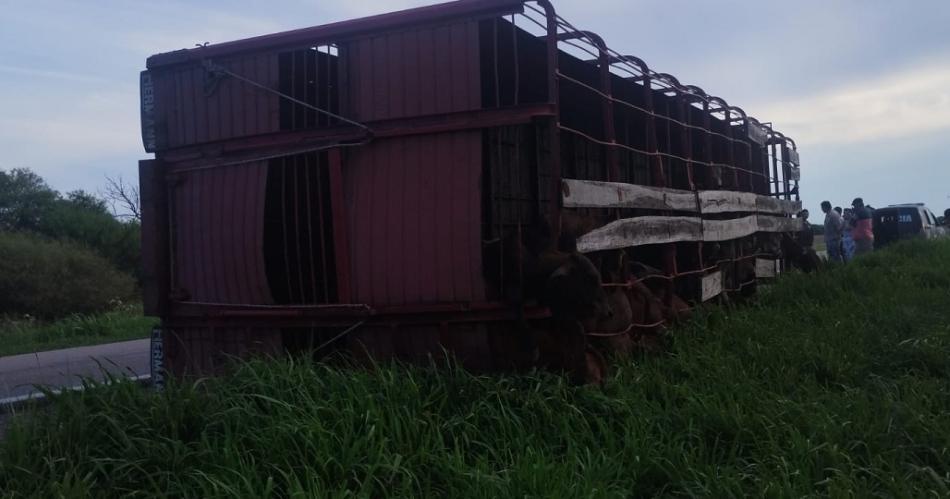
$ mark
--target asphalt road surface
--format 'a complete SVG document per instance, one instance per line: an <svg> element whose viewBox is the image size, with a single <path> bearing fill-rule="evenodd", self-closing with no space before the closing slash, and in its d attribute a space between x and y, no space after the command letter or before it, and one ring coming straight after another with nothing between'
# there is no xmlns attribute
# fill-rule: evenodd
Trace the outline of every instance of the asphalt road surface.
<svg viewBox="0 0 950 499"><path fill-rule="evenodd" d="M27 395L35 391L34 385L43 385L55 388L66 388L80 385L83 377L99 380L103 379L103 369L113 374L129 377L149 374L149 339L144 339L93 346L81 347L3 357L0 357L0 400Z"/></svg>

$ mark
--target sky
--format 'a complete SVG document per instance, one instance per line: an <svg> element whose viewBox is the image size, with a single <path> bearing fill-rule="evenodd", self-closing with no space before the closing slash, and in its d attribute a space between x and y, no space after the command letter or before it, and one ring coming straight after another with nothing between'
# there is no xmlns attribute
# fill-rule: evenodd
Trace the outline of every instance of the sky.
<svg viewBox="0 0 950 499"><path fill-rule="evenodd" d="M682 83L698 85L795 139L802 160L802 199L814 214L824 198L844 207L857 195L876 207L898 202L925 202L938 214L950 206L950 0L801 0L794 2L757 0L553 0L557 11L579 28L598 32L616 50L641 57L655 70L675 75ZM31 167L58 190L100 191L107 175L136 180L137 160L151 157L142 150L138 109L138 75L149 55L209 42L214 43L433 3L425 0L360 0L351 2L216 0L196 2L111 0L0 0L0 165L0 169Z"/></svg>

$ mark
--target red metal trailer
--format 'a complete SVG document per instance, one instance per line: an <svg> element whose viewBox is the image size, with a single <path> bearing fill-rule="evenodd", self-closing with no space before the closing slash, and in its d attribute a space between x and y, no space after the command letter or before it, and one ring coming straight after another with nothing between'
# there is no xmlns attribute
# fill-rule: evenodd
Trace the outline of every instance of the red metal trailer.
<svg viewBox="0 0 950 499"><path fill-rule="evenodd" d="M543 324L550 311L529 300L514 305L504 300L505 285L524 277L490 265L493 245L504 244L506 234L521 234L541 222L559 234L568 215L595 222L575 243L598 264L619 251L651 270L604 286L629 290L630 301L650 283L670 308L679 297L691 304L754 289L757 278L771 277L780 266L779 234L799 230L798 159L795 142L721 99L649 68L641 59L614 51L595 33L574 28L545 0L462 0L445 4L155 55L141 75L143 141L155 159L140 161L146 314L161 317L166 368L175 375L217 373L226 357L304 349L365 351L377 358L423 360L447 348L471 369L497 369L520 323ZM588 331L588 335L638 337L656 330L662 321L646 310L615 331Z"/></svg>

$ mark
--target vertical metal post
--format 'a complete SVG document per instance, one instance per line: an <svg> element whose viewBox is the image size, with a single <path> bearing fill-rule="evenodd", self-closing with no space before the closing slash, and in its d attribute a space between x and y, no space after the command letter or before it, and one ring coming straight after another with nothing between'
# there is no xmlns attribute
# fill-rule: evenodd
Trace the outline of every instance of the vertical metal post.
<svg viewBox="0 0 950 499"><path fill-rule="evenodd" d="M647 117L647 125L646 129L647 137L647 149L651 154L651 159L653 163L652 171L653 175L654 185L661 186L666 186L667 182L662 160L658 154L659 150L656 132L656 126L654 112L652 82L649 72L644 72L643 84L646 108L650 114Z"/></svg>
<svg viewBox="0 0 950 499"><path fill-rule="evenodd" d="M772 178L770 180L771 195L777 195L780 191L779 179L778 158L777 156L778 152L776 145L774 134L770 131L767 149L771 153L772 165Z"/></svg>
<svg viewBox="0 0 950 499"><path fill-rule="evenodd" d="M796 202L801 200L800 195L800 187L799 189L800 184L800 180L795 180L795 198Z"/></svg>
<svg viewBox="0 0 950 499"><path fill-rule="evenodd" d="M611 86L610 57L607 51L607 46L603 39L596 35L588 33L597 45L599 50L599 60L601 83L601 89L604 95L602 99L603 124L604 128L604 141L612 145L606 146L606 165L607 181L618 181L620 176L617 151L614 143L616 139L614 113Z"/></svg>
<svg viewBox="0 0 950 499"><path fill-rule="evenodd" d="M790 156L788 150L787 143L783 141L781 145L781 160L783 176L783 190L786 201L791 199L790 189L791 191L789 159Z"/></svg>
<svg viewBox="0 0 950 499"><path fill-rule="evenodd" d="M500 78L498 66L498 46L499 42L498 33L498 19L493 17L492 22L492 68L494 80L494 106L497 108L501 107L500 94Z"/></svg>
<svg viewBox="0 0 950 499"><path fill-rule="evenodd" d="M293 197L294 240L296 251L297 264L296 269L299 288L298 303L305 303L306 299L303 268L304 262L304 253L302 249L302 226L300 210L300 191L298 178L301 170L300 165L301 159L305 159L295 155L293 158ZM309 256L310 262L314 261L312 253Z"/></svg>
<svg viewBox="0 0 950 499"><path fill-rule="evenodd" d="M328 151L332 223L335 256L337 272L337 302L342 303L348 303L352 302L351 289L349 253L342 172L342 155L340 149L335 148Z"/></svg>
<svg viewBox="0 0 950 499"><path fill-rule="evenodd" d="M734 189L739 190L739 177L738 170L736 167L736 163L734 141L735 138L733 128L731 124L731 111L729 107L723 103L724 118L729 139L727 148L728 156L728 164L731 166L733 183L732 185Z"/></svg>
<svg viewBox="0 0 950 499"><path fill-rule="evenodd" d="M313 65L314 63L313 92L314 97L313 100L312 105L326 109L330 107L324 107L320 101L321 94L320 77L320 72L319 68L320 62L320 46L316 46L314 49ZM314 126L321 127L321 121L323 117L322 113L318 113L314 112ZM309 164L307 168L309 170Z"/></svg>
<svg viewBox="0 0 950 499"><path fill-rule="evenodd" d="M148 315L166 317L168 312L173 273L171 244L173 240L172 232L173 222L170 215L170 191L175 187L167 180L165 163L158 159L153 160L143 160L139 162L139 187L142 222L141 234L142 284L144 313Z"/></svg>
<svg viewBox="0 0 950 499"><path fill-rule="evenodd" d="M290 261L289 247L290 247L289 235L287 207L288 159L287 157L280 158L281 184L281 193L280 197L283 256L287 285L288 299L289 303L296 303L293 296L293 288Z"/></svg>
<svg viewBox="0 0 950 499"><path fill-rule="evenodd" d="M558 40L557 35L558 25L556 13L550 2L546 0L539 0L538 2L545 12L547 27L546 39L547 43L548 95L548 103L554 106L554 117L548 121L548 146L551 164L550 209L550 222L554 240L558 239L560 234L561 186L561 168L559 122L560 118L558 75Z"/></svg>
<svg viewBox="0 0 950 499"><path fill-rule="evenodd" d="M667 118L664 123L666 146L666 152L672 155L675 155L672 139L672 131L671 133L672 124L670 118L672 118L672 111L669 100L664 100L664 114ZM667 161L667 175L668 185L676 181L676 177L674 169L677 160L671 157L669 157Z"/></svg>
<svg viewBox="0 0 950 499"><path fill-rule="evenodd" d="M691 129L686 126L681 126L681 138L686 160L686 171L689 190L696 190L694 175L692 157L692 134ZM688 98L690 94L680 94L680 99L681 121L687 125L691 125L691 104Z"/></svg>
<svg viewBox="0 0 950 499"><path fill-rule="evenodd" d="M296 51L289 52L290 62L290 95L295 98L297 98L296 79ZM297 130L298 128L296 119L297 111L297 106L290 107L291 113L291 130Z"/></svg>
<svg viewBox="0 0 950 499"><path fill-rule="evenodd" d="M332 101L332 62L331 49L332 45L327 45L326 59L327 65L326 71L327 75L326 77L327 81L327 95L326 108L333 112L339 112L339 106L334 104ZM330 116L326 116L327 125L329 126L331 122ZM337 61L342 60L337 53ZM337 86L338 89L343 88L339 83Z"/></svg>
<svg viewBox="0 0 950 499"><path fill-rule="evenodd" d="M715 178L715 169L720 167L710 165L714 162L713 147L713 143L711 131L711 111L708 98L703 100L703 126L705 130L704 141L705 161L710 164L707 166L708 174L707 178ZM707 189L717 189L721 187L721 174L720 172L719 182L715 183L707 181L705 187Z"/></svg>
<svg viewBox="0 0 950 499"><path fill-rule="evenodd" d="M514 80L513 85L514 89L513 96L513 105L517 107L520 103L520 65L518 45L518 32L516 22L516 16L512 13L511 18L512 43L513 49L513 66Z"/></svg>
<svg viewBox="0 0 950 499"><path fill-rule="evenodd" d="M655 111L653 103L651 83L649 73L645 73L644 83L647 100L647 109L651 112L647 127L650 132L650 138L653 140L649 151L653 153L656 160L654 168L654 186L661 187L668 187L668 179L662 166L662 162L658 154L659 148L656 132L655 118L653 114ZM677 274L676 263L676 246L674 242L663 246L664 273L671 278L666 281L667 292L665 298L667 306L671 306L674 292L674 278Z"/></svg>
<svg viewBox="0 0 950 499"><path fill-rule="evenodd" d="M748 156L747 168L749 171L747 174L749 179L748 186L750 192L758 192L755 186L754 175L750 172L754 172L753 165L754 161L753 160L754 156L753 155L754 142L748 137L751 133L750 130L752 126L757 126L747 117L744 119L747 131L747 136L743 142L746 146L748 153L747 158Z"/></svg>

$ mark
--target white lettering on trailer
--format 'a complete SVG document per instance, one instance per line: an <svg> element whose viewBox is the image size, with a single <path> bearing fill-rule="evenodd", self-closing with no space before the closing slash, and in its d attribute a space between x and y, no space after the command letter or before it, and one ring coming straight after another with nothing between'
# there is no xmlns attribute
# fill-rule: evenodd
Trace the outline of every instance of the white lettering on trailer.
<svg viewBox="0 0 950 499"><path fill-rule="evenodd" d="M144 148L148 152L154 152L157 147L157 142L155 122L155 99L153 82L149 71L142 71L140 79L141 119L141 130Z"/></svg>

